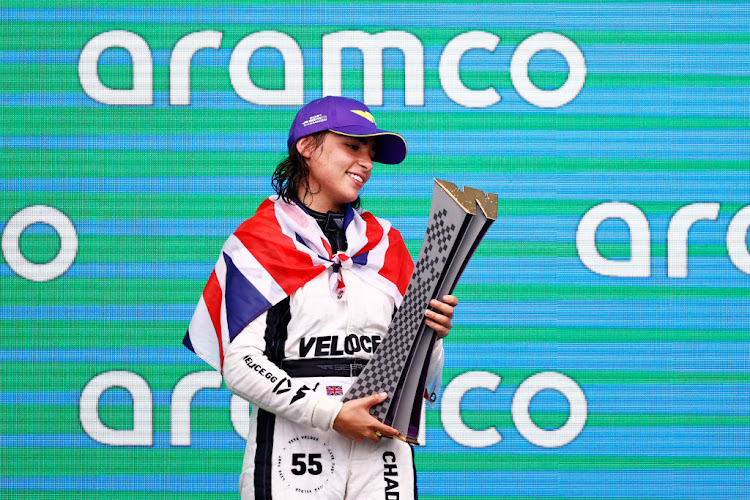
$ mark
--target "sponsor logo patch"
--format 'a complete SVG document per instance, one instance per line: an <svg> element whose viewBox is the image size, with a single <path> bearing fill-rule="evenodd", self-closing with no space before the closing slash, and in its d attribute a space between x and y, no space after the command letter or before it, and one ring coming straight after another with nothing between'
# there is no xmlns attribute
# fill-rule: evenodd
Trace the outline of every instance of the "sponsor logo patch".
<svg viewBox="0 0 750 500"><path fill-rule="evenodd" d="M395 452L387 451L382 454L384 468L383 477L385 484L385 496L386 500L396 500L400 498L399 488L398 467Z"/></svg>
<svg viewBox="0 0 750 500"><path fill-rule="evenodd" d="M276 473L283 484L292 491L298 494L309 495L310 499L319 498L320 493L334 476L335 468L335 458L332 450L327 444L316 436L308 435L302 435L292 438L283 445L280 451L275 457L274 462Z"/></svg>
<svg viewBox="0 0 750 500"><path fill-rule="evenodd" d="M305 127L318 123L324 122L327 121L327 115L319 114L317 114L312 116L306 120L302 123L302 126Z"/></svg>
<svg viewBox="0 0 750 500"><path fill-rule="evenodd" d="M315 357L325 357L346 355L350 355L361 352L371 353L375 352L381 341L380 335L360 335L350 334L345 337L336 335L332 336L328 336L312 337L308 339L302 338L299 344L299 353L300 357L304 358L311 355Z"/></svg>

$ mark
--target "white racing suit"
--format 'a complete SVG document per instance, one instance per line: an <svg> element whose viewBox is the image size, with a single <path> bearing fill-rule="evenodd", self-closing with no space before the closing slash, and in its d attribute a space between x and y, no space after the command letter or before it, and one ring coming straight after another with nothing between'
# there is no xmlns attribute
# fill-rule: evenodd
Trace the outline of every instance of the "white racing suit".
<svg viewBox="0 0 750 500"><path fill-rule="evenodd" d="M377 444L367 440L355 442L331 429L342 404L339 399L348 389L385 335L394 311L393 299L359 279L353 272L342 268L342 277L346 284L346 300L336 302L331 293L328 269L253 321L233 340L226 350L223 368L224 380L231 391L253 403L249 435L240 481L241 499L312 499L402 500L416 498L416 480L412 447L399 439L382 439ZM438 341L432 355L427 384L438 379L443 365L442 341Z"/></svg>

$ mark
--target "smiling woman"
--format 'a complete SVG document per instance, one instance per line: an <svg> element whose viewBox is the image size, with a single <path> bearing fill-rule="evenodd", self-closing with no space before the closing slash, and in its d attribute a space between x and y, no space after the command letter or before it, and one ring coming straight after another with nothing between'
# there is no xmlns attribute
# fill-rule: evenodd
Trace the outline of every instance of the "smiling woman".
<svg viewBox="0 0 750 500"><path fill-rule="evenodd" d="M274 173L272 183L278 195L287 203L298 199L311 210L322 212L341 212L344 206L350 202L354 208L359 208L359 191L369 179L374 162L397 164L405 158L407 148L403 136L377 128L374 118L367 106L356 100L337 96L330 96L313 101L302 108L297 115L291 127L287 144L289 152L288 158L281 162Z"/></svg>
<svg viewBox="0 0 750 500"><path fill-rule="evenodd" d="M299 191L297 196L307 207L320 212L341 212L344 205L358 199L360 190L370 177L373 166L373 160L375 148L375 139L371 137L365 138L358 138L339 135L335 133L327 133L321 145L316 148L312 148L307 136L297 142L296 147L302 156L306 158L309 170L309 185Z"/></svg>
<svg viewBox="0 0 750 500"><path fill-rule="evenodd" d="M287 143L289 155L275 170L272 183L277 194L262 203L253 217L241 225L224 246L222 255L203 293L184 343L220 371L229 390L253 404L241 481L242 498L325 498L383 498L393 494L405 500L415 495L416 479L411 445L401 440L380 438L397 436L400 432L370 415L370 408L386 399L384 392L342 402L340 397L350 388L386 334L396 307L401 305L414 265L401 236L390 223L358 208L360 190L370 179L374 162L398 164L406 157L406 143L400 135L377 128L370 110L361 101L331 96L310 102L299 111L291 127ZM451 329L455 297L447 295L429 304L435 310L425 311L425 323L442 339ZM431 353L427 394L435 393L443 363L443 345L439 339ZM386 480L398 468L398 483Z"/></svg>

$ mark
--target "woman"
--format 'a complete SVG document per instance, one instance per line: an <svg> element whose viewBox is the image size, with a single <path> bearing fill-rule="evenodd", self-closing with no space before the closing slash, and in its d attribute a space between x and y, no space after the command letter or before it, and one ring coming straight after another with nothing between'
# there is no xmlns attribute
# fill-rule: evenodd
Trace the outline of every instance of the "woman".
<svg viewBox="0 0 750 500"><path fill-rule="evenodd" d="M399 233L387 222L359 209L359 192L372 175L373 162L399 164L406 155L406 143L400 135L378 129L368 108L358 101L341 97L326 97L307 104L297 114L288 137L289 157L278 166L272 181L278 195L265 201L254 215L229 238L197 308L184 343L221 371L229 390L253 403L251 425L240 483L242 499L416 498L416 482L411 445L394 438L399 432L369 415L370 407L385 400L385 393L345 402L340 401L386 333L395 308L400 304L414 266ZM449 333L456 298L449 295L431 302L425 321L442 338ZM442 342L435 343L428 379L439 380L443 357Z"/></svg>

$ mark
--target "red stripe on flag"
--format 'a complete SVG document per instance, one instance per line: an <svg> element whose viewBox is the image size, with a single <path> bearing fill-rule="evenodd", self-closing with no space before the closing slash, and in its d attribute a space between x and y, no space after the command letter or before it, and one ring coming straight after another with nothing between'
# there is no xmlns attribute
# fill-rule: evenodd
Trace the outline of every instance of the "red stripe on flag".
<svg viewBox="0 0 750 500"><path fill-rule="evenodd" d="M214 328L218 343L220 359L223 366L223 345L221 331L221 308L223 297L223 293L221 288L215 271L213 271L205 287L202 295Z"/></svg>
<svg viewBox="0 0 750 500"><path fill-rule="evenodd" d="M358 253L361 254L368 252L380 242L383 236L383 228L373 215L369 212L364 212L361 216L366 223L366 236L368 241Z"/></svg>
<svg viewBox="0 0 750 500"><path fill-rule="evenodd" d="M323 238L321 238L321 242L328 254L328 258L331 259L333 255L332 248L328 242Z"/></svg>
<svg viewBox="0 0 750 500"><path fill-rule="evenodd" d="M274 202L267 198L259 207L255 215L238 228L235 235L273 278L286 294L290 295L307 282L325 270L325 266L321 265L315 266L309 255L297 249L292 238L284 234L275 216Z"/></svg>
<svg viewBox="0 0 750 500"><path fill-rule="evenodd" d="M408 286L414 268L414 264L402 237L399 231L393 228L388 232L389 245L385 255L383 266L379 273L391 282L395 283L401 295L404 295Z"/></svg>

